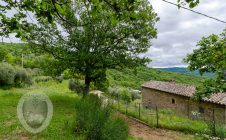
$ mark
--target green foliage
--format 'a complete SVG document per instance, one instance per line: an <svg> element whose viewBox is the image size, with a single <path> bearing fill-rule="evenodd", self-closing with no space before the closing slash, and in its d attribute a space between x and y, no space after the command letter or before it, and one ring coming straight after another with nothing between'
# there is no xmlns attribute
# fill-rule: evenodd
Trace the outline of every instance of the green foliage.
<svg viewBox="0 0 226 140"><path fill-rule="evenodd" d="M128 103L137 99L140 99L141 97L140 93L134 92L134 90L132 90L127 87L109 87L107 93L109 93L110 96L117 99L120 99Z"/></svg>
<svg viewBox="0 0 226 140"><path fill-rule="evenodd" d="M68 88L73 91L79 94L83 92L84 88L84 84L83 84L77 80L71 79L70 79L68 83Z"/></svg>
<svg viewBox="0 0 226 140"><path fill-rule="evenodd" d="M153 68L143 67L138 67L136 71L137 74L134 74L134 70L132 69L121 69L123 70L109 69L107 72L107 78L109 82L110 87L123 87L135 89L141 89L141 85L147 81L153 80L164 81L170 81L174 80L175 82L180 83L194 85L199 85L204 78L199 76L193 76L176 73L170 72L164 72Z"/></svg>
<svg viewBox="0 0 226 140"><path fill-rule="evenodd" d="M0 47L0 53L3 53L3 52L1 52L2 51L4 50L4 54L5 55L1 54L0 56L3 57L4 57L4 61L13 65L20 65L21 67L21 58L23 53L26 54L29 52L26 50L26 46L25 44L15 43L2 43L1 42ZM24 55L24 61L26 66L26 61L30 59L31 59L31 57L27 57L28 55Z"/></svg>
<svg viewBox="0 0 226 140"><path fill-rule="evenodd" d="M97 1L75 1L75 6L70 2L57 6L57 3L54 7L50 4L48 8L53 8L58 7L59 12L66 20L55 20L51 18L54 22L50 25L48 21L42 18L38 20L39 24L32 29L28 37L29 43L32 47L54 56L55 60L54 66L46 63L46 67L51 70L50 73L55 73L54 68L58 71L68 69L84 76L86 88L85 92L88 93L89 87L91 82L94 82L98 88L105 88L108 84L101 85L102 81L106 81L106 71L108 68L125 67L134 67L146 64L150 60L147 58L142 58L138 55L146 52L150 46L150 39L155 38L157 35L155 24L158 20L157 14L153 10L152 6L148 0L144 0L129 2L126 0L120 0L115 2ZM66 32L64 35L58 27L58 25ZM79 23L83 25L78 28ZM116 14L120 12L120 16ZM51 65L51 69L47 67Z"/></svg>
<svg viewBox="0 0 226 140"><path fill-rule="evenodd" d="M25 69L21 69L17 71L14 77L14 82L15 86L20 87L24 87L22 86L28 85L28 86L32 85L32 77Z"/></svg>
<svg viewBox="0 0 226 140"><path fill-rule="evenodd" d="M6 59L8 52L5 48L1 48L0 46L0 62Z"/></svg>
<svg viewBox="0 0 226 140"><path fill-rule="evenodd" d="M53 80L53 78L49 76L39 76L35 78L35 82L39 83L40 82L47 82L51 80Z"/></svg>
<svg viewBox="0 0 226 140"><path fill-rule="evenodd" d="M138 93L131 92L131 97L132 101L136 100L137 99L141 99L141 95L142 94Z"/></svg>
<svg viewBox="0 0 226 140"><path fill-rule="evenodd" d="M15 70L13 66L7 63L3 62L1 63L0 64L0 86L11 85L13 85L14 82Z"/></svg>
<svg viewBox="0 0 226 140"><path fill-rule="evenodd" d="M32 62L33 63L34 63L33 67L40 68L42 70L43 74L43 75L55 77L56 76L62 75L61 74L65 68L65 66L58 61L52 57L48 55L42 55L38 56L39 57L33 59Z"/></svg>
<svg viewBox="0 0 226 140"><path fill-rule="evenodd" d="M128 134L128 127L125 122L121 119L117 118L111 118L113 119L109 119L105 124L102 131L103 136L102 137L103 140L127 140Z"/></svg>
<svg viewBox="0 0 226 140"><path fill-rule="evenodd" d="M204 132L202 133L208 134L210 135L204 135L202 134L203 139L208 140L216 139L220 140L224 140L224 139L226 135L225 130L223 125L216 124L213 122L208 122L207 125L208 123L208 128L204 130Z"/></svg>
<svg viewBox="0 0 226 140"><path fill-rule="evenodd" d="M73 76L72 72L68 69L67 69L63 71L63 75L64 79L72 79L73 77Z"/></svg>
<svg viewBox="0 0 226 140"><path fill-rule="evenodd" d="M118 87L109 87L108 89L108 93L111 94L109 95L115 98L119 99L120 95L120 92Z"/></svg>
<svg viewBox="0 0 226 140"><path fill-rule="evenodd" d="M53 79L56 81L60 83L62 83L63 79L64 81L64 76L62 75L58 76L57 76Z"/></svg>
<svg viewBox="0 0 226 140"><path fill-rule="evenodd" d="M130 103L132 99L130 98L132 98L131 94L127 88L122 88L120 91L120 98L125 101L129 103L129 101Z"/></svg>
<svg viewBox="0 0 226 140"><path fill-rule="evenodd" d="M190 8L193 8L197 6L200 2L200 0L177 0L179 5L178 4L179 8L182 3L185 4L183 3L188 3Z"/></svg>
<svg viewBox="0 0 226 140"><path fill-rule="evenodd" d="M109 81L107 79L106 73L102 73L102 76L101 74L99 78L98 76L98 78L94 80L94 86L99 90L103 91L107 91L107 90L109 86Z"/></svg>
<svg viewBox="0 0 226 140"><path fill-rule="evenodd" d="M209 79L207 80L201 83L203 84L199 86L195 89L197 89L196 93L194 94L194 98L198 100L200 100L206 97L208 97L215 93L222 92L224 91L225 93L226 89L225 84L223 84L217 80L215 79ZM223 90L223 91L220 90L224 89Z"/></svg>
<svg viewBox="0 0 226 140"><path fill-rule="evenodd" d="M213 80L211 79L203 83L202 87L198 88L197 94L202 94L199 96L203 96L209 95L212 93L221 92L225 92L226 90L226 72L225 74L226 68L226 28L220 35L216 35L214 34L207 37L203 37L198 43L197 46L199 46L199 49L194 50L193 53L188 55L186 59L183 60L189 64L189 69L194 71L195 70L199 70L201 75L202 74L206 72L211 72L216 73L217 77Z"/></svg>
<svg viewBox="0 0 226 140"><path fill-rule="evenodd" d="M111 111L109 107L104 107L100 106L102 105L101 101L97 96L93 95L89 95L78 102L76 104L76 129L75 129L78 134L85 134L87 140L115 140L120 138L120 140L126 140L128 136L128 128L124 122L118 119L112 118L111 115ZM107 137L109 136L114 136L112 137ZM113 125L108 125L111 124Z"/></svg>
<svg viewBox="0 0 226 140"><path fill-rule="evenodd" d="M8 85L20 87L22 87L26 85L30 86L31 84L32 86L32 77L30 73L25 70L27 69L22 69L15 67L14 67L10 64L3 62L4 63L0 63L0 84L1 86Z"/></svg>

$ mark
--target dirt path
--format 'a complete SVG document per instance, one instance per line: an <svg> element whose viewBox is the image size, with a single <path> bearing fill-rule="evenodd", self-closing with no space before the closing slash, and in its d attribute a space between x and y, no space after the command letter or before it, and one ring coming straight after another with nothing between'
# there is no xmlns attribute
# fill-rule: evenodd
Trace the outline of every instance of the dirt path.
<svg viewBox="0 0 226 140"><path fill-rule="evenodd" d="M161 129L151 128L143 124L136 121L135 120L125 116L126 115L122 115L122 116L128 124L129 126L129 133L134 137L139 140L192 140L196 138L192 135L189 135L182 133L174 131Z"/></svg>

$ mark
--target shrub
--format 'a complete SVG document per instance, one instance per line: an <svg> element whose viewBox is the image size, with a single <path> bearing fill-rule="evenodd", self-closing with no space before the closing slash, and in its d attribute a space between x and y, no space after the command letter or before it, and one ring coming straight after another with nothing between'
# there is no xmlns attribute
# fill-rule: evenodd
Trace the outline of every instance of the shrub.
<svg viewBox="0 0 226 140"><path fill-rule="evenodd" d="M116 98L119 98L120 94L119 88L115 87L110 87L108 88L108 92L112 97Z"/></svg>
<svg viewBox="0 0 226 140"><path fill-rule="evenodd" d="M132 102L133 101L137 99L141 99L141 94L140 93L136 93L132 92L131 95Z"/></svg>
<svg viewBox="0 0 226 140"><path fill-rule="evenodd" d="M35 82L39 83L40 82L47 82L51 80L53 80L53 78L49 76L38 76L37 78L36 76Z"/></svg>
<svg viewBox="0 0 226 140"><path fill-rule="evenodd" d="M95 95L88 95L88 96L84 98L77 102L76 103L76 129L75 129L78 134L85 135L86 139L89 140L114 140L118 139L122 140L126 140L128 136L128 129L126 125L123 121L118 119L114 119L111 117L111 113L112 113L109 107L108 106L102 107L101 104L102 104L100 99Z"/></svg>
<svg viewBox="0 0 226 140"><path fill-rule="evenodd" d="M59 82L57 83L62 83L62 82L64 78L62 74L61 76L57 76L55 77L55 81Z"/></svg>
<svg viewBox="0 0 226 140"><path fill-rule="evenodd" d="M14 82L15 86L20 87L24 87L22 86L28 85L28 86L32 85L32 76L24 69L20 69L22 70L17 71L14 77Z"/></svg>
<svg viewBox="0 0 226 140"><path fill-rule="evenodd" d="M128 137L128 127L124 121L122 119L118 118L111 118L113 119L109 119L105 124L102 131L103 136L102 137L103 140L126 140Z"/></svg>
<svg viewBox="0 0 226 140"><path fill-rule="evenodd" d="M83 84L78 81L71 79L70 79L68 84L68 88L73 91L77 93L82 93L84 89L85 85L84 87L84 84Z"/></svg>
<svg viewBox="0 0 226 140"><path fill-rule="evenodd" d="M8 51L4 48L0 47L0 61L1 61L5 60L8 53Z"/></svg>
<svg viewBox="0 0 226 140"><path fill-rule="evenodd" d="M125 101L127 102L131 102L131 95L128 90L127 88L122 88L121 91L120 98Z"/></svg>
<svg viewBox="0 0 226 140"><path fill-rule="evenodd" d="M69 69L67 69L63 71L63 75L64 79L71 79L73 77L72 74Z"/></svg>
<svg viewBox="0 0 226 140"><path fill-rule="evenodd" d="M3 63L5 62L1 63L0 64L0 86L11 85L13 85L14 81L15 71L13 66L7 63Z"/></svg>

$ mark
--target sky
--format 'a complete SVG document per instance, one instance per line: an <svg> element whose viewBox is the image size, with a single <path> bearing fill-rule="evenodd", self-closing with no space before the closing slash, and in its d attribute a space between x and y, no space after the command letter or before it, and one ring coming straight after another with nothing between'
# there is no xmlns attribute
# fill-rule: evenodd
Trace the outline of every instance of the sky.
<svg viewBox="0 0 226 140"><path fill-rule="evenodd" d="M226 29L226 24L218 22L214 20L191 12L183 9L178 9L177 7L164 2L161 0L150 0L155 11L161 19L157 24L158 38L153 40L152 41L152 45L149 50L144 56L149 57L153 60L149 65L151 67L184 67L187 65L181 61L184 58L195 49L197 49L196 44L203 36L208 36L212 34L218 34L222 32L225 27ZM196 7L192 10L195 10L210 16L226 21L226 4L225 0L201 0L201 3ZM168 1L176 3L178 0L168 0Z"/></svg>
<svg viewBox="0 0 226 140"><path fill-rule="evenodd" d="M184 63L182 61L188 54L193 52L193 50L198 48L196 44L202 37L211 35L212 34L218 34L222 32L225 27L226 29L226 24L208 18L191 12L183 9L178 9L178 7L171 5L160 0L149 0L151 3L155 11L158 15L160 17L160 21L156 25L158 33L158 38L151 40L152 45L148 51L144 56L148 57L153 61L147 66L152 67L156 67L160 68L165 67L184 67L188 66ZM193 9L197 11L216 18L226 21L226 4L225 0L201 0L201 2L198 6ZM21 42L20 40L12 36L10 38L12 42ZM10 42L9 38L5 38L4 41L6 42ZM168 0L168 1L176 3L178 0Z"/></svg>

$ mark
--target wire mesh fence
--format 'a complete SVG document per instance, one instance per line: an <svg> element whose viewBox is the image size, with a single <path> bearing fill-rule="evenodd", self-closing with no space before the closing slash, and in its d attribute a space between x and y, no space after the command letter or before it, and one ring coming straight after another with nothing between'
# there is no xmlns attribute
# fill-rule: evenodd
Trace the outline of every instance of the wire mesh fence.
<svg viewBox="0 0 226 140"><path fill-rule="evenodd" d="M112 100L111 98L110 103L114 109L129 116L133 117L143 122L152 127L157 127L164 128L186 132L203 134L204 133L210 135L221 135L221 137L225 137L226 133L225 124L221 124L216 121L214 116L217 116L213 114L212 120L208 120L204 117L199 114L195 114L191 115L192 117L185 116L181 115L178 115L174 110L166 109L161 108L156 105L152 105L147 107L143 105L140 103L131 102L131 103L116 99ZM214 113L217 108L213 109L212 113Z"/></svg>

